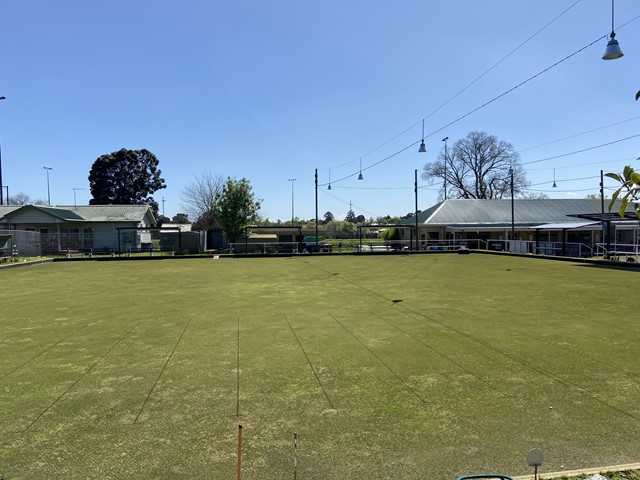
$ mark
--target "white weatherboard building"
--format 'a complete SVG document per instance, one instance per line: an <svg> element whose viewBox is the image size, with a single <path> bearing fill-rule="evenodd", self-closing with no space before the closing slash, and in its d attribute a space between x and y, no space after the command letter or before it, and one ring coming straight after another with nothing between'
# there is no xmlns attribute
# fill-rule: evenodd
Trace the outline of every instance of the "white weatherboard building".
<svg viewBox="0 0 640 480"><path fill-rule="evenodd" d="M100 205L78 206L46 206L26 205L24 206L0 206L0 230L12 231L19 230L39 233L43 253L57 253L71 250L100 252L109 251L123 252L130 248L137 249L142 245L151 241L150 231L144 231L145 227L152 227L156 221L148 205Z"/></svg>

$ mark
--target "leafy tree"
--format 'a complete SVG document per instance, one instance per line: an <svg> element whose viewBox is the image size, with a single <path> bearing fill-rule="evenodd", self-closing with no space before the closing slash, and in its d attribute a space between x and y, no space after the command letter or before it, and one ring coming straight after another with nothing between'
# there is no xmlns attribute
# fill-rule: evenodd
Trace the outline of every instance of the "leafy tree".
<svg viewBox="0 0 640 480"><path fill-rule="evenodd" d="M386 241L395 240L399 240L400 238L399 230L396 228L388 228L384 230L381 233L382 238Z"/></svg>
<svg viewBox="0 0 640 480"><path fill-rule="evenodd" d="M346 215L345 217L345 221L347 222L354 223L356 222L356 216L353 210L349 210Z"/></svg>
<svg viewBox="0 0 640 480"><path fill-rule="evenodd" d="M238 180L228 178L226 183L215 197L213 205L213 212L219 221L223 231L226 236L231 242L235 242L238 237L244 235L244 229L249 225L258 219L258 213L261 206L261 201L256 199L249 181L245 178Z"/></svg>
<svg viewBox="0 0 640 480"><path fill-rule="evenodd" d="M454 198L485 199L510 197L511 187L511 179L510 170L513 170L513 183L514 195L520 195L525 192L529 185L524 170L520 165L519 155L510 143L500 140L496 137L485 132L471 131L466 138L457 140L450 150L441 152L437 160L424 166L422 176L423 180L432 181L437 178L443 181L443 193L446 183L447 195Z"/></svg>
<svg viewBox="0 0 640 480"><path fill-rule="evenodd" d="M171 221L168 217L165 216L160 214L156 218L156 227L160 228L163 224L168 223Z"/></svg>
<svg viewBox="0 0 640 480"><path fill-rule="evenodd" d="M618 181L621 185L613 194L608 208L610 212L615 205L616 200L620 200L619 214L622 218L629 203L634 203L636 214L640 218L640 173L636 172L631 166L625 166L622 174L609 173L604 174L608 177Z"/></svg>
<svg viewBox="0 0 640 480"><path fill-rule="evenodd" d="M224 176L217 174L213 174L210 170L206 170L195 176L193 178L181 192L182 207L189 216L195 219L194 228L206 231L217 225L217 220L213 210L213 206L217 194L221 192L225 182Z"/></svg>
<svg viewBox="0 0 640 480"><path fill-rule="evenodd" d="M182 224L186 224L190 223L188 216L188 214L184 213L178 213L170 220L174 223Z"/></svg>
<svg viewBox="0 0 640 480"><path fill-rule="evenodd" d="M324 215L324 223L326 224L334 220L335 218L333 214L329 211L327 211Z"/></svg>
<svg viewBox="0 0 640 480"><path fill-rule="evenodd" d="M154 154L145 149L139 150L128 150L124 148L118 151L103 155L96 159L91 168L89 176L90 191L93 198L88 203L92 205L107 205L111 204L126 205L132 205L149 204L157 217L158 205L151 195L157 191L166 187L164 179L160 176L161 172L158 167L159 162Z"/></svg>

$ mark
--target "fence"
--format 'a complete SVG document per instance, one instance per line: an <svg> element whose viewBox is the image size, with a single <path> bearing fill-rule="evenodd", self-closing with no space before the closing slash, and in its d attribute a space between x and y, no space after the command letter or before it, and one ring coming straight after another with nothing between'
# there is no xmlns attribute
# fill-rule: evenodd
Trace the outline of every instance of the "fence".
<svg viewBox="0 0 640 480"><path fill-rule="evenodd" d="M0 257L6 258L22 256L20 257L41 256L42 251L41 246L41 238L39 232L18 230L0 230Z"/></svg>

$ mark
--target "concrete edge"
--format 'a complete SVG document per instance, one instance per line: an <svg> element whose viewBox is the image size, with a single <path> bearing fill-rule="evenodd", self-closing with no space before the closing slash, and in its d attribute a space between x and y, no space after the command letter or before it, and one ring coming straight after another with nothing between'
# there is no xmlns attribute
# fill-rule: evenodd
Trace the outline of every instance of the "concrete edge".
<svg viewBox="0 0 640 480"><path fill-rule="evenodd" d="M631 463L633 464L628 464L608 466L563 471L538 473L538 478L547 478L547 479L567 476L571 477L583 474L587 474L587 475L605 472L616 472L628 470L640 470L640 463ZM515 476L514 479L519 480L533 480L535 475L527 475L525 476Z"/></svg>

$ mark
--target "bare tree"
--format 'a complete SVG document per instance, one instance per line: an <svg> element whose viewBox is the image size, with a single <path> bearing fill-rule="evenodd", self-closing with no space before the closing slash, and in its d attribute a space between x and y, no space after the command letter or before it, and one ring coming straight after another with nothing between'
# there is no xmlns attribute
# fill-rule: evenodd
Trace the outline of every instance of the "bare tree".
<svg viewBox="0 0 640 480"><path fill-rule="evenodd" d="M10 205L27 205L31 203L31 200L29 196L23 192L18 192L18 193L9 197L8 196L7 203Z"/></svg>
<svg viewBox="0 0 640 480"><path fill-rule="evenodd" d="M43 199L31 199L31 197L23 192L18 192L17 194L9 196L7 199L7 205L37 205L44 206L48 205L47 200Z"/></svg>
<svg viewBox="0 0 640 480"><path fill-rule="evenodd" d="M225 176L218 174L213 174L210 170L206 170L195 176L181 191L181 207L194 222L195 226L206 231L216 225L216 218L213 209L213 205L217 194L222 193L222 188L226 181Z"/></svg>
<svg viewBox="0 0 640 480"><path fill-rule="evenodd" d="M466 138L457 140L449 150L443 150L436 161L425 165L423 169L422 178L428 181L439 179L443 181L443 194L446 188L447 198L460 198L481 199L506 198L510 197L513 183L514 196L522 196L529 186L524 169L521 167L519 155L510 143L500 140L496 137L485 132L471 131Z"/></svg>

